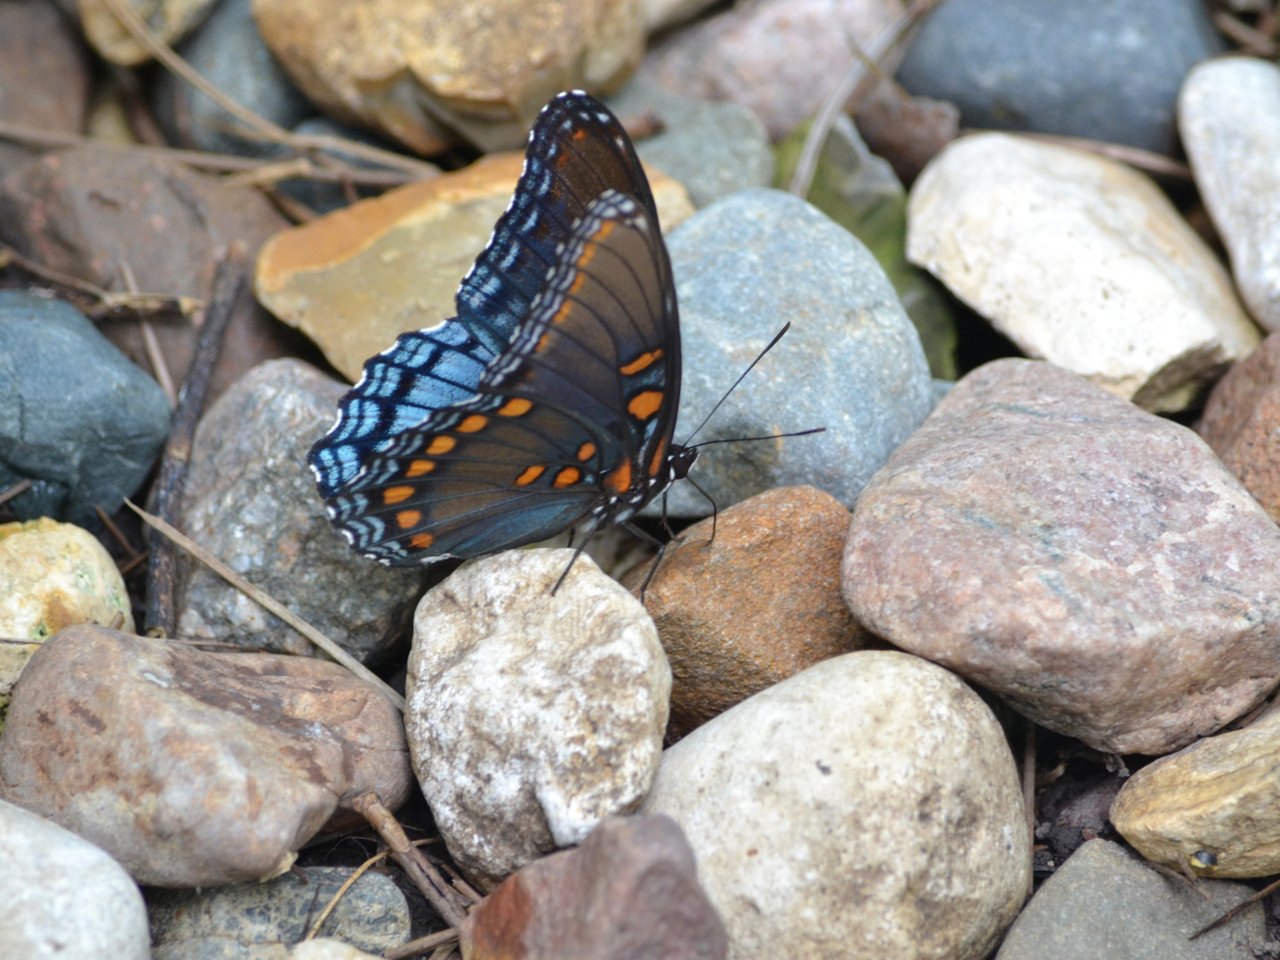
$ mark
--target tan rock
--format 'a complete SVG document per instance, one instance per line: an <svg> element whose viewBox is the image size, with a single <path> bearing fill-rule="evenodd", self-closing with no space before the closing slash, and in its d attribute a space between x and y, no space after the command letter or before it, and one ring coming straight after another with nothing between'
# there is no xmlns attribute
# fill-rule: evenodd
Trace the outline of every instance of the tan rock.
<svg viewBox="0 0 1280 960"><path fill-rule="evenodd" d="M342 119L370 126L422 153L431 154L451 144L458 133L483 150L508 149L520 143L541 106L556 93L569 88L616 89L638 64L644 48L643 13L640 0L485 0L463 4L425 0L382 0L298 4L290 0L253 0L254 15L266 43L295 82L315 102Z"/></svg>
<svg viewBox="0 0 1280 960"><path fill-rule="evenodd" d="M107 60L120 66L134 66L150 60L152 56L148 48L139 42L104 0L75 0L85 36L97 51ZM201 23L217 0L123 0L124 4L163 42L172 45Z"/></svg>
<svg viewBox="0 0 1280 960"><path fill-rule="evenodd" d="M1205 876L1244 878L1269 876L1280 873L1280 785L1280 710L1274 709L1243 729L1208 737L1173 755L1162 758L1137 771L1122 788L1111 809L1111 820L1121 835L1150 860L1181 869L1184 865Z"/></svg>
<svg viewBox="0 0 1280 960"><path fill-rule="evenodd" d="M840 593L840 566L851 513L831 495L810 487L778 488L741 502L718 514L713 542L710 518L688 528L669 546L644 598L673 669L670 735L681 736L740 701L824 659L859 648L867 638L850 613ZM651 564L641 563L623 582L637 590Z"/></svg>
<svg viewBox="0 0 1280 960"><path fill-rule="evenodd" d="M399 714L382 694L329 661L266 654L208 653L175 642L138 637L90 626L68 628L39 648L16 687L0 742L0 794L94 842L116 858L140 884L193 887L272 877L290 868L298 849L324 828L348 827L359 820L344 804L365 791L374 790L390 808L405 801L411 782Z"/></svg>
<svg viewBox="0 0 1280 960"><path fill-rule="evenodd" d="M3 714L14 684L39 644L63 629L76 624L93 623L133 631L134 625L128 594L115 563L96 538L81 528L43 518L23 523L0 524L0 718Z"/></svg>
<svg viewBox="0 0 1280 960"><path fill-rule="evenodd" d="M1150 411L1165 412L1184 409L1229 363L1248 354L1261 337L1241 305L1225 269L1149 178L1113 160L1016 136L991 133L960 138L936 156L913 187L908 204L907 258L927 269L1030 356L1042 358L1087 377Z"/></svg>
<svg viewBox="0 0 1280 960"><path fill-rule="evenodd" d="M433 326L456 313L454 298L459 282L489 240L495 223L506 208L523 165L523 153L492 154L457 172L402 187L276 235L263 248L256 268L255 287L259 300L279 318L303 331L321 347L329 361L352 381L358 380L364 360L387 348L403 331ZM681 185L650 170L650 178L663 225L669 229L694 211Z"/></svg>

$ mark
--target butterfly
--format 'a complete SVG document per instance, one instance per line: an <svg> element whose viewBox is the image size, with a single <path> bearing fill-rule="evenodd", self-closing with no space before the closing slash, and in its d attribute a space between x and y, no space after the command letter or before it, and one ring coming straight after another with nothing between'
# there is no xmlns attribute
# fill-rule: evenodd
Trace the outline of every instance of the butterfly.
<svg viewBox="0 0 1280 960"><path fill-rule="evenodd" d="M625 130L607 107L581 91L558 94L540 113L529 136L524 166L511 201L456 294L457 315L432 328L402 334L390 348L365 362L362 378L340 401L337 421L307 456L331 521L357 551L384 563L402 565L481 556L547 539L584 520L594 529L610 522L625 522L691 468L698 451L672 442L681 381L681 347L674 281L650 186Z"/></svg>

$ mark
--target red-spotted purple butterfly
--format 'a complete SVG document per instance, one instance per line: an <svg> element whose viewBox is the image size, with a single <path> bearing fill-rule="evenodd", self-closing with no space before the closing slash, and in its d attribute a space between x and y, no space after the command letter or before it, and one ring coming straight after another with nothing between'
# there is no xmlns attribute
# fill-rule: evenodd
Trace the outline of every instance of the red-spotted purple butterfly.
<svg viewBox="0 0 1280 960"><path fill-rule="evenodd" d="M549 538L578 522L624 522L691 468L697 450L672 443L680 390L681 358L677 305L670 264L647 179L621 123L600 103L583 92L561 93L544 108L531 131L523 171L510 204L456 295L457 315L433 328L401 335L390 349L366 361L362 378L341 400L336 424L308 455L331 520L357 551L386 563L397 565L476 557Z"/></svg>

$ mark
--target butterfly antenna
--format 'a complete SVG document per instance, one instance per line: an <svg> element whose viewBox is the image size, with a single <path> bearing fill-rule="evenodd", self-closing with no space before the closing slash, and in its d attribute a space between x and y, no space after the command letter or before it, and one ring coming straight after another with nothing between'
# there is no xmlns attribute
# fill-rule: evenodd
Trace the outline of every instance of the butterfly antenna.
<svg viewBox="0 0 1280 960"><path fill-rule="evenodd" d="M684 446L690 446L689 442L699 433L719 408L751 371L783 337L789 330L791 323L788 321L742 372L734 382L713 407L704 419L686 439Z"/></svg>

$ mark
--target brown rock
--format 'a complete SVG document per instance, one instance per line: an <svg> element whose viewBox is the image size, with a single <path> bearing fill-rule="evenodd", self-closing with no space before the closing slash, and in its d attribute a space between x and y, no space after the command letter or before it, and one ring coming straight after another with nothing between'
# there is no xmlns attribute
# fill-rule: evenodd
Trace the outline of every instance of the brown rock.
<svg viewBox="0 0 1280 960"><path fill-rule="evenodd" d="M14 171L0 182L0 239L41 264L112 291L126 291L132 278L140 291L208 300L219 251L237 240L245 243L250 262L263 241L286 223L256 189L229 185L196 173L176 162L128 149L87 145L47 155ZM260 360L285 353L294 339L257 306L247 288L237 305L213 378L214 396ZM198 327L195 323L178 321L152 324L173 379L180 383L188 369ZM132 317L104 322L100 327L138 366L151 370L139 325Z"/></svg>
<svg viewBox="0 0 1280 960"><path fill-rule="evenodd" d="M588 957L639 960L715 960L728 956L724 925L698 884L694 855L677 823L665 816L605 819L578 849L554 854L532 863L504 882L468 916L460 937L468 960L490 960L519 957L529 960L559 960Z"/></svg>
<svg viewBox="0 0 1280 960"><path fill-rule="evenodd" d="M1274 519L1280 520L1280 333L1272 333L1245 359L1232 366L1210 394L1203 414L1195 429Z"/></svg>
<svg viewBox="0 0 1280 960"><path fill-rule="evenodd" d="M254 15L264 39L286 71L311 100L336 117L377 129L422 154L440 152L459 134L483 150L508 149L521 143L535 114L555 93L568 88L617 89L639 62L644 45L642 5L632 0L486 0L465 4L411 0L370 0L356 4L333 0L299 5L291 0L253 0Z"/></svg>
<svg viewBox="0 0 1280 960"><path fill-rule="evenodd" d="M90 67L84 46L72 25L53 3L0 3L0 120L46 132L81 133L84 127L90 83ZM0 140L0 175L8 167L32 156L15 141Z"/></svg>
<svg viewBox="0 0 1280 960"><path fill-rule="evenodd" d="M75 5L81 19L85 35L101 55L109 61L122 66L134 66L145 62L151 58L151 52L136 39L104 0L76 0ZM125 5L130 8L162 42L173 44L202 22L217 0L124 0Z"/></svg>
<svg viewBox="0 0 1280 960"><path fill-rule="evenodd" d="M1109 752L1162 754L1215 730L1254 707L1280 680L1280 530L1193 432L1135 407L1077 376L1043 362L1001 359L963 378L863 491L854 513L843 569L845 595L858 621L898 646L948 666L964 677L1002 694L1019 711L1037 722Z"/></svg>
<svg viewBox="0 0 1280 960"><path fill-rule="evenodd" d="M851 513L833 497L812 487L792 487L769 490L719 513L713 542L710 518L689 527L669 548L644 597L671 665L673 676L669 738L681 736L742 700L826 658L860 648L866 640L840 594L840 564ZM629 573L625 583L637 591L650 566L646 562Z"/></svg>
<svg viewBox="0 0 1280 960"><path fill-rule="evenodd" d="M380 693L331 662L261 654L206 653L184 645L80 625L60 632L35 654L17 684L0 741L0 794L78 833L113 855L140 883L161 886L205 886L274 876L290 868L297 850L327 825L356 820L344 803L372 789L391 807L404 802L411 784L407 752L397 711Z"/></svg>
<svg viewBox="0 0 1280 960"><path fill-rule="evenodd" d="M355 382L366 359L388 347L401 332L435 325L456 313L454 296L460 281L491 236L495 222L505 210L522 169L523 153L492 154L457 172L402 187L283 232L264 245L257 264L255 287L259 300L279 318L310 336L339 371ZM649 171L663 226L669 229L693 212L684 188L671 179Z"/></svg>

